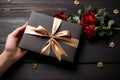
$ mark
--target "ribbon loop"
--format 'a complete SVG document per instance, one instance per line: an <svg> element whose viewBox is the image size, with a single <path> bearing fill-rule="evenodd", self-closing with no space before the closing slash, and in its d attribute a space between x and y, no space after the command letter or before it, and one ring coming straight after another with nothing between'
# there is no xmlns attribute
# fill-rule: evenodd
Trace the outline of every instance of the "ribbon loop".
<svg viewBox="0 0 120 80"><path fill-rule="evenodd" d="M42 35L49 35L49 33L44 27L40 26L38 26L35 30L36 32Z"/></svg>
<svg viewBox="0 0 120 80"><path fill-rule="evenodd" d="M54 35L57 37L69 37L70 39L71 33L70 35L70 31L66 30L59 32Z"/></svg>
<svg viewBox="0 0 120 80"><path fill-rule="evenodd" d="M54 18L53 22L52 31L52 35L54 35L58 29L62 21L61 19L55 18Z"/></svg>

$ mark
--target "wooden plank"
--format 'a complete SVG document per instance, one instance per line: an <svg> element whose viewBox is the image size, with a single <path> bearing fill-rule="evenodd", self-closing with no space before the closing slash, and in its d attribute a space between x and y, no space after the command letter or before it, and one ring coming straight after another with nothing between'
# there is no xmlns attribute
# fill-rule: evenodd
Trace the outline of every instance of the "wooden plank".
<svg viewBox="0 0 120 80"><path fill-rule="evenodd" d="M17 65L13 65L6 73L2 78L2 80L17 80L15 79L20 80L117 80L115 79L119 80L120 78L119 73L120 75L120 64L104 64L104 67L102 69L98 69L96 65L97 64L80 64L76 67L72 67L68 65L64 66L57 65L53 64L54 65L50 64L38 64L38 68L36 70L32 69L31 68L31 63L17 63Z"/></svg>
<svg viewBox="0 0 120 80"><path fill-rule="evenodd" d="M74 1L72 0L9 0L11 1L4 0L0 0L0 3L49 3L47 4L56 3L72 3Z"/></svg>
<svg viewBox="0 0 120 80"><path fill-rule="evenodd" d="M0 11L1 9L0 16L3 17L3 16L6 17L4 16L10 17L8 16L13 17L29 17L29 16L31 12L31 11L35 11L49 15L53 16L53 14L63 12L67 14L72 12L76 12L81 8L83 12L83 7L82 5L76 6L72 4L74 3L66 3L68 4L64 3L56 3L58 4L54 3L49 4L45 3L28 3L30 4L26 3L9 3L11 4L7 3L0 3Z"/></svg>

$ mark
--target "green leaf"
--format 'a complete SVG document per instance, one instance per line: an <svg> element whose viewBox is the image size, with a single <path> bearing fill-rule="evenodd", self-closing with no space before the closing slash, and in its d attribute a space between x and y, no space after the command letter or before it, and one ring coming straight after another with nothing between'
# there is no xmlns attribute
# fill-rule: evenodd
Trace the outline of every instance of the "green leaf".
<svg viewBox="0 0 120 80"><path fill-rule="evenodd" d="M76 15L72 18L75 20L79 20L80 19L79 16Z"/></svg>
<svg viewBox="0 0 120 80"><path fill-rule="evenodd" d="M68 22L71 22L72 19L70 15L67 19Z"/></svg>
<svg viewBox="0 0 120 80"><path fill-rule="evenodd" d="M103 25L104 24L104 20L105 20L104 16L100 16L102 17L99 17L100 21L100 25Z"/></svg>
<svg viewBox="0 0 120 80"><path fill-rule="evenodd" d="M109 13L106 12L104 12L103 15L105 16Z"/></svg>
<svg viewBox="0 0 120 80"><path fill-rule="evenodd" d="M106 16L106 12L105 8L103 9L98 9L97 15L98 14L100 16Z"/></svg>
<svg viewBox="0 0 120 80"><path fill-rule="evenodd" d="M87 11L91 10L92 8L90 5L87 9Z"/></svg>
<svg viewBox="0 0 120 80"><path fill-rule="evenodd" d="M99 31L98 34L101 38L105 33L105 31Z"/></svg>
<svg viewBox="0 0 120 80"><path fill-rule="evenodd" d="M103 13L103 9L99 9L97 14L102 14Z"/></svg>
<svg viewBox="0 0 120 80"><path fill-rule="evenodd" d="M81 15L81 11L82 12L80 8L77 13L79 14L77 15Z"/></svg>
<svg viewBox="0 0 120 80"><path fill-rule="evenodd" d="M105 35L110 36L113 34L113 31L99 31L98 34L101 38L102 37Z"/></svg>
<svg viewBox="0 0 120 80"><path fill-rule="evenodd" d="M109 20L108 25L109 28L111 28L111 26L116 22L113 20Z"/></svg>
<svg viewBox="0 0 120 80"><path fill-rule="evenodd" d="M110 31L106 33L107 36L111 36L113 33L113 31Z"/></svg>

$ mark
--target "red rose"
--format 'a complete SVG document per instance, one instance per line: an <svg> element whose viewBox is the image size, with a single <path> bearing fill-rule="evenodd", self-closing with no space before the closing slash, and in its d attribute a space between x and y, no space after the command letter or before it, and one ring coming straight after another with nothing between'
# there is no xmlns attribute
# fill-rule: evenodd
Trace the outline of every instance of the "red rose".
<svg viewBox="0 0 120 80"><path fill-rule="evenodd" d="M81 16L80 24L85 25L83 24L91 25L95 23L96 21L95 15L93 11L94 10L91 10L85 13Z"/></svg>
<svg viewBox="0 0 120 80"><path fill-rule="evenodd" d="M85 25L83 28L83 33L88 37L86 38L90 39L96 35L95 26L93 25Z"/></svg>
<svg viewBox="0 0 120 80"><path fill-rule="evenodd" d="M62 12L59 14L55 14L52 16L63 20L67 20L67 16Z"/></svg>

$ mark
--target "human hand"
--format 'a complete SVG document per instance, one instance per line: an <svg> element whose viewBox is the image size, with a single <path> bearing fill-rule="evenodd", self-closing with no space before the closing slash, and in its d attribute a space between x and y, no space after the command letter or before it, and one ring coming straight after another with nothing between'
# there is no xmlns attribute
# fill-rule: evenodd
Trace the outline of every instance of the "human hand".
<svg viewBox="0 0 120 80"><path fill-rule="evenodd" d="M26 22L24 25L16 29L11 33L8 35L5 46L4 53L2 54L6 55L7 58L11 58L13 61L17 61L18 60L23 56L25 55L26 51L18 47L19 43L21 40L23 34L27 24Z"/></svg>
<svg viewBox="0 0 120 80"><path fill-rule="evenodd" d="M25 55L26 51L18 47L19 43L21 39L25 29L27 25L27 23L23 25L23 26L16 29L11 33L9 34L6 41L5 48L3 52L0 56L0 76L15 62L21 58L21 57Z"/></svg>

